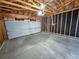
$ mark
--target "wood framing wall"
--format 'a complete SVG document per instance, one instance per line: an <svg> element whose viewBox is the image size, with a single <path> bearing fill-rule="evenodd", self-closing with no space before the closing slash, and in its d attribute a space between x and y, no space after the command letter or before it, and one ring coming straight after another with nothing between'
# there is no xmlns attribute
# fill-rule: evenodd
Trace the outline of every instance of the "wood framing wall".
<svg viewBox="0 0 79 59"><path fill-rule="evenodd" d="M66 11L66 12L62 12L63 13L55 14L56 15L50 16L50 17L47 16L47 17L44 18L42 22L42 25L43 27L42 27L43 28L42 30L46 32L54 32L54 33L59 33L59 34L69 35L69 36L76 36L76 37L79 37L79 9L75 9L76 10ZM49 27L48 25L50 25ZM48 30L48 28L50 29ZM49 19L49 18L51 18ZM47 22L46 22L47 21ZM49 31L50 30L50 31Z"/></svg>
<svg viewBox="0 0 79 59"><path fill-rule="evenodd" d="M2 20L0 20L0 47L4 41L5 40L7 39L7 34L4 21Z"/></svg>

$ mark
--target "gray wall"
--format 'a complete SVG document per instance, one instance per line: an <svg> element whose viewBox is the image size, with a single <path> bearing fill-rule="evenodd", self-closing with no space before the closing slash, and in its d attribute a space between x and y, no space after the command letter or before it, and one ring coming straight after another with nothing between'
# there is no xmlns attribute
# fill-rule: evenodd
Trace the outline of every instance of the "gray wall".
<svg viewBox="0 0 79 59"><path fill-rule="evenodd" d="M50 16L50 19L52 23L50 23L51 25L50 24L51 28L48 29L52 30L49 32L52 32L66 35L72 36L79 37L79 9L75 9L73 10L72 10L61 13ZM43 29L42 30L46 32L48 32L47 28L48 26L47 22L49 19L48 20L49 16L48 16L43 19L45 20L42 20L42 27Z"/></svg>
<svg viewBox="0 0 79 59"><path fill-rule="evenodd" d="M31 34L39 32L41 32L41 22L37 21L31 21L27 20L25 21L5 21L6 26L8 34L8 38L10 39L22 36Z"/></svg>

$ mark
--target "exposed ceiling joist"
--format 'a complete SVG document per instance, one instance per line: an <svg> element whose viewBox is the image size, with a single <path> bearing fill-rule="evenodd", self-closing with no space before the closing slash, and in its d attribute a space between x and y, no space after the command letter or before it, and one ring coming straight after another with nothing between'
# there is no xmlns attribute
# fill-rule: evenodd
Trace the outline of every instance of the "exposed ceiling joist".
<svg viewBox="0 0 79 59"><path fill-rule="evenodd" d="M6 1L0 1L0 3L2 3L14 6L22 8L27 10L34 11L38 11L38 10L30 8L31 7L24 6L14 3L13 3Z"/></svg>
<svg viewBox="0 0 79 59"><path fill-rule="evenodd" d="M13 7L12 7L5 5L0 5L0 7L9 8L9 9L18 10L24 10L22 9L17 8Z"/></svg>
<svg viewBox="0 0 79 59"><path fill-rule="evenodd" d="M56 0L54 1L59 5L61 4Z"/></svg>
<svg viewBox="0 0 79 59"><path fill-rule="evenodd" d="M1 10L10 11L12 10L1 8L0 7Z"/></svg>
<svg viewBox="0 0 79 59"><path fill-rule="evenodd" d="M49 8L49 10L45 10L45 12L49 12L52 13L54 11L50 10L52 8L47 7ZM42 3L37 0L35 0L36 2L40 4L40 3ZM46 4L46 6L47 6L47 5Z"/></svg>
<svg viewBox="0 0 79 59"><path fill-rule="evenodd" d="M39 6L33 5L29 3L25 2L21 0L16 0L16 1L26 5L30 6L34 8L40 9Z"/></svg>
<svg viewBox="0 0 79 59"><path fill-rule="evenodd" d="M62 5L63 5L63 1L61 0L60 0L61 4Z"/></svg>
<svg viewBox="0 0 79 59"><path fill-rule="evenodd" d="M41 9L37 6L35 6L28 3L20 0L15 0L23 4L29 5L29 6L33 7L33 8L27 7L28 6L24 6L17 4L11 2L5 1L0 1L2 3L3 3L14 6L19 7L23 9L29 10L32 11L37 11L39 10L35 10L37 9ZM45 10L45 12L50 13L51 13L51 11ZM34 8L36 8L36 9L33 9Z"/></svg>
<svg viewBox="0 0 79 59"><path fill-rule="evenodd" d="M71 0L73 1L70 1L63 5L57 10L59 10L63 7L67 6L71 3L75 1L76 0Z"/></svg>
<svg viewBox="0 0 79 59"><path fill-rule="evenodd" d="M35 5L33 5L29 3L19 0L16 0L16 1L29 6L37 9L40 10L40 7ZM46 10L45 11L45 12L50 13L52 13L50 11Z"/></svg>
<svg viewBox="0 0 79 59"><path fill-rule="evenodd" d="M0 9L1 10L5 9L7 11L10 10L10 12L7 12L7 13L10 13L11 12L11 15L12 13L15 13L15 14L26 15L26 16L28 15L31 18L31 17L34 17L37 16L37 13L40 10L40 5L41 5L41 3L44 3L46 5L45 10L44 9L46 15L56 14L56 13L59 13L68 10L68 9L72 9L77 7L78 8L79 7L79 0L0 0L0 8L2 8L2 9ZM5 13L6 13L6 12Z"/></svg>

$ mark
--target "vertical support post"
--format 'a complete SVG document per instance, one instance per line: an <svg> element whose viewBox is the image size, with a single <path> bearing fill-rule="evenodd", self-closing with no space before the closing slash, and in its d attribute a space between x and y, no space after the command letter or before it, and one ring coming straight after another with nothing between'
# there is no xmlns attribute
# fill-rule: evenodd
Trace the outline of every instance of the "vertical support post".
<svg viewBox="0 0 79 59"><path fill-rule="evenodd" d="M50 15L50 32L52 32L52 17Z"/></svg>
<svg viewBox="0 0 79 59"><path fill-rule="evenodd" d="M76 38L77 31L79 20L79 10L78 13L77 20L75 32L75 36Z"/></svg>
<svg viewBox="0 0 79 59"><path fill-rule="evenodd" d="M47 32L47 17L45 17L45 32Z"/></svg>
<svg viewBox="0 0 79 59"><path fill-rule="evenodd" d="M47 17L45 17L45 32L47 32Z"/></svg>
<svg viewBox="0 0 79 59"><path fill-rule="evenodd" d="M64 32L64 36L66 32L66 28L67 20L67 11L66 14L65 23Z"/></svg>
<svg viewBox="0 0 79 59"><path fill-rule="evenodd" d="M69 31L69 37L71 33L71 31L72 22L73 14L73 10L71 13L71 19Z"/></svg>
<svg viewBox="0 0 79 59"><path fill-rule="evenodd" d="M46 18L45 16L44 23L44 30L46 33Z"/></svg>
<svg viewBox="0 0 79 59"><path fill-rule="evenodd" d="M51 18L52 19L51 28L52 26L51 30L53 31L53 27L54 21L54 16L53 18L54 14Z"/></svg>
<svg viewBox="0 0 79 59"><path fill-rule="evenodd" d="M60 29L60 33L61 35L62 25L63 13L61 15L61 20Z"/></svg>
<svg viewBox="0 0 79 59"><path fill-rule="evenodd" d="M59 13L57 16L57 32L58 34L58 30L59 18Z"/></svg>
<svg viewBox="0 0 79 59"><path fill-rule="evenodd" d="M55 23L56 17L54 14L54 25ZM54 33L56 29L55 30L55 25L54 26Z"/></svg>

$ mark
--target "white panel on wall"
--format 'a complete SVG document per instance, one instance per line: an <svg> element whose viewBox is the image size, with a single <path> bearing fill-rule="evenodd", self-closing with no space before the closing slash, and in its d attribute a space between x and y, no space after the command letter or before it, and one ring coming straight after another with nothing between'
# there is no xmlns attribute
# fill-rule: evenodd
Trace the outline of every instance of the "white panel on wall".
<svg viewBox="0 0 79 59"><path fill-rule="evenodd" d="M5 22L8 34L9 39L15 38L21 36L27 35L39 32L41 32L41 22L31 21L27 21L29 20L25 21L7 21Z"/></svg>
<svg viewBox="0 0 79 59"><path fill-rule="evenodd" d="M36 27L35 21L31 21L30 24L30 28L32 28Z"/></svg>
<svg viewBox="0 0 79 59"><path fill-rule="evenodd" d="M36 32L40 32L42 30L40 28L36 28L35 31Z"/></svg>
<svg viewBox="0 0 79 59"><path fill-rule="evenodd" d="M31 28L41 27L41 23L39 22L31 21L30 24Z"/></svg>

